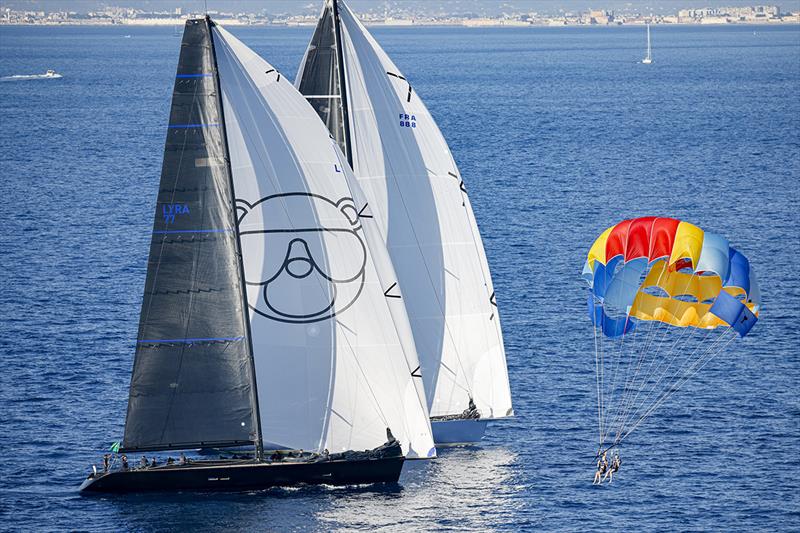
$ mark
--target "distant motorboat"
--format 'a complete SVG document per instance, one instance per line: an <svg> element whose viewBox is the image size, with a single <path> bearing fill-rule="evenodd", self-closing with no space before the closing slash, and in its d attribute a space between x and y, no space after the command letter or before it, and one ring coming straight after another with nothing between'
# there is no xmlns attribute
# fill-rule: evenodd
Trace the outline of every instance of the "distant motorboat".
<svg viewBox="0 0 800 533"><path fill-rule="evenodd" d="M44 75L44 77L49 78L61 78L62 76L63 75L57 73L53 70L52 69L48 69Z"/></svg>
<svg viewBox="0 0 800 533"><path fill-rule="evenodd" d="M647 46L646 57L642 61L643 64L651 64L652 62L651 44L650 29L650 25L648 22L647 27Z"/></svg>

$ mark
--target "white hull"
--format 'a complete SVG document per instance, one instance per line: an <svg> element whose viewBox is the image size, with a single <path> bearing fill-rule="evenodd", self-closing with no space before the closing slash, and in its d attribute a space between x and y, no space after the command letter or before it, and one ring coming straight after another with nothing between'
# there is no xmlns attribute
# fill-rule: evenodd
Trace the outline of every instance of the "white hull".
<svg viewBox="0 0 800 533"><path fill-rule="evenodd" d="M431 426L436 446L454 446L466 444L473 444L479 442L484 436L488 420L474 419L455 419L457 420L431 421Z"/></svg>

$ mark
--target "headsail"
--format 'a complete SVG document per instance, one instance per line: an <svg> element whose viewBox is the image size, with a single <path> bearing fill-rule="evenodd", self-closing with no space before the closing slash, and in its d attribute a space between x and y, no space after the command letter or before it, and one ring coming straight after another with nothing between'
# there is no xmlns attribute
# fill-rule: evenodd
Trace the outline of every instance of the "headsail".
<svg viewBox="0 0 800 533"><path fill-rule="evenodd" d="M429 457L435 454L421 382L413 376L418 365L413 337L402 303L392 298L389 291L397 282L388 253L355 179L340 150L307 102L280 73L221 27L214 26L213 33L217 57L238 214L263 435L265 446L333 452L373 448L386 442L389 427L409 457Z"/></svg>
<svg viewBox="0 0 800 533"><path fill-rule="evenodd" d="M298 89L311 97L324 85L334 91L341 85L345 90L324 113L316 106L325 123L331 124L330 116L348 116L349 138L344 139L352 152L352 165L389 248L410 319L423 372L430 411L432 416L455 415L467 409L472 398L485 419L503 417L513 414L501 330L488 264L465 186L441 132L412 86L345 4L339 0L328 0L297 78ZM320 68L320 46L340 45L342 61L338 68Z"/></svg>
<svg viewBox="0 0 800 533"><path fill-rule="evenodd" d="M176 77L155 216L123 444L124 450L148 450L249 444L256 440L258 430L243 288L238 257L235 214L226 151L210 31L206 20L189 20L186 25Z"/></svg>

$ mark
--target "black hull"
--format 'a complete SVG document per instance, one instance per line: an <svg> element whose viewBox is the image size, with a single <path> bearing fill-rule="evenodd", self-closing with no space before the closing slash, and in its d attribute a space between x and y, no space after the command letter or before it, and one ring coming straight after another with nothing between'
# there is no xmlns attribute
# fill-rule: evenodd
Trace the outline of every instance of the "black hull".
<svg viewBox="0 0 800 533"><path fill-rule="evenodd" d="M404 460L403 456L397 457L369 458L364 459L303 462L278 462L274 463L260 462L195 462L181 466L165 466L138 470L118 471L88 477L80 487L80 492L110 492L114 493L160 491L230 491L255 490L278 486L294 486L304 484L355 485L398 481Z"/></svg>

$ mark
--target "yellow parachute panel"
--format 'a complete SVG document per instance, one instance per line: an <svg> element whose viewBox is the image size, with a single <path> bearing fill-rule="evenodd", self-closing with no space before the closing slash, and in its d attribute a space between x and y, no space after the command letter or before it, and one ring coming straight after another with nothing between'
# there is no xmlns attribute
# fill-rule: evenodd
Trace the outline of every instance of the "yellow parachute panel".
<svg viewBox="0 0 800 533"><path fill-rule="evenodd" d="M683 258L687 258L691 259L693 267L697 265L701 254L704 237L704 231L693 224L681 221L677 229L673 246L669 261L669 264L673 264L677 261Z"/></svg>

